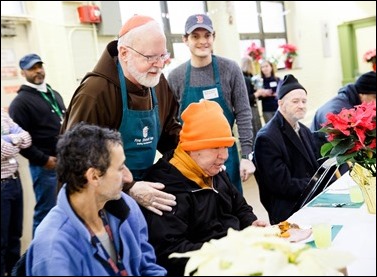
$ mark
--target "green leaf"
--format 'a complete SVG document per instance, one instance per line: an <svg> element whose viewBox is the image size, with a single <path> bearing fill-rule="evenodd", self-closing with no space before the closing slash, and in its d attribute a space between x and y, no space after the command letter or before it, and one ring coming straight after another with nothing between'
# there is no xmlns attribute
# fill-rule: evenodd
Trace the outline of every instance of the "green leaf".
<svg viewBox="0 0 377 277"><path fill-rule="evenodd" d="M345 153L349 150L353 148L354 144L354 143L351 138L346 138L348 139L343 139L339 141L339 143L335 145L333 149L331 151L330 155L333 157L344 154Z"/></svg>
<svg viewBox="0 0 377 277"><path fill-rule="evenodd" d="M354 155L355 157L357 153L352 153L345 155L341 155L337 156L337 161L338 165L341 165L347 162L347 161L351 161L349 162L353 163L355 162Z"/></svg>
<svg viewBox="0 0 377 277"><path fill-rule="evenodd" d="M320 153L322 157L326 157L333 147L333 145L329 142L327 143L326 143L321 146Z"/></svg>

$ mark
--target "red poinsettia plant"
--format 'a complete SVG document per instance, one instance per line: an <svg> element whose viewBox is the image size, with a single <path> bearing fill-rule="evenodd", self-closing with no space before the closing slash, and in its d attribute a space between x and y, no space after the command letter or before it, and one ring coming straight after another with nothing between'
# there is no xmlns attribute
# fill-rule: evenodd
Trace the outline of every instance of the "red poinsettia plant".
<svg viewBox="0 0 377 277"><path fill-rule="evenodd" d="M376 48L369 50L368 51L364 53L363 58L364 61L367 62L376 63Z"/></svg>
<svg viewBox="0 0 377 277"><path fill-rule="evenodd" d="M298 55L297 50L298 50L296 46L292 44L283 44L278 47L283 49L283 54L285 54L287 59L293 58L293 57Z"/></svg>
<svg viewBox="0 0 377 277"><path fill-rule="evenodd" d="M329 142L324 144L321 148L321 155L324 157L336 157L338 165L346 162L357 163L370 171L375 178L376 174L376 101L368 102L365 102L350 109L343 109L339 114L329 113L327 115L327 122L324 123L319 131L327 133L327 138Z"/></svg>
<svg viewBox="0 0 377 277"><path fill-rule="evenodd" d="M263 55L265 51L266 50L262 47L257 46L254 42L247 48L246 52L253 60L258 61L263 58Z"/></svg>

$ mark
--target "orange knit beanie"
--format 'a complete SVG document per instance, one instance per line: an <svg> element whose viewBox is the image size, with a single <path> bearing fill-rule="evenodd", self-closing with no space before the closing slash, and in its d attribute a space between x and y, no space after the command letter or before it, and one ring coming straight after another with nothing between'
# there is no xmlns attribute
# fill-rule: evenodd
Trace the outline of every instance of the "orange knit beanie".
<svg viewBox="0 0 377 277"><path fill-rule="evenodd" d="M180 133L180 143L183 150L188 151L222 147L230 147L234 144L235 139L232 135L231 129L220 105L216 101L202 100L198 103L192 103L183 111L181 116L183 121L182 129Z"/></svg>
<svg viewBox="0 0 377 277"><path fill-rule="evenodd" d="M124 24L119 32L119 37L123 36L131 30L135 28L143 25L151 21L155 21L154 20L152 17L140 15L135 15L128 19Z"/></svg>

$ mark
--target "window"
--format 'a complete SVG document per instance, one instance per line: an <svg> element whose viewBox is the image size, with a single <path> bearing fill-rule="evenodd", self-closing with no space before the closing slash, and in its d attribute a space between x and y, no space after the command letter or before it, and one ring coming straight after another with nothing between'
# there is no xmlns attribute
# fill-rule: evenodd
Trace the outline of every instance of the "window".
<svg viewBox="0 0 377 277"><path fill-rule="evenodd" d="M277 57L281 51L277 46L286 43L287 39L285 21L285 13L283 1L234 1L235 18L240 38L240 46L242 57L246 49L253 42L265 48L267 58ZM134 1L119 1L123 22L135 13L149 15L162 23L167 39L167 49L178 65L189 59L190 55L189 50L182 42L182 36L184 32L184 27L186 19L191 15L197 13L207 13L207 1L188 1L184 2L162 1L146 1L142 2ZM278 67L284 67L284 63L282 60Z"/></svg>
<svg viewBox="0 0 377 277"><path fill-rule="evenodd" d="M235 18L239 34L240 34L240 43L241 55L243 56L247 48L254 42L257 46L261 46L265 48L265 54L267 59L276 59L280 58L281 50L278 46L287 42L287 38L285 20L285 11L283 1L234 1ZM284 68L284 62L279 60L278 68Z"/></svg>
<svg viewBox="0 0 377 277"><path fill-rule="evenodd" d="M162 13L168 15L165 19L166 23L164 26L166 27L165 32L167 39L167 45L168 51L172 53L172 58L175 58L178 64L182 63L190 58L190 53L186 45L182 41L182 35L184 34L184 30L186 19L191 15L197 13L206 13L207 9L205 1L188 1L184 2L168 1L161 1L163 5L162 6Z"/></svg>
<svg viewBox="0 0 377 277"><path fill-rule="evenodd" d="M188 1L184 2L162 1L145 1L141 2L135 1L119 1L122 19L122 23L124 23L126 19L130 17L134 14L141 14L150 16L154 18L162 24L167 38L167 50L171 53L171 57L175 59L175 63L179 64L189 59L190 55L189 51L182 41L182 36L184 33L185 20L191 15L197 13L206 13L207 9L205 1Z"/></svg>
<svg viewBox="0 0 377 277"><path fill-rule="evenodd" d="M161 16L160 1L145 1L141 2L137 1L119 1L119 5L122 19L122 24L129 18L136 14L146 15L149 16L153 18L161 24L163 23L162 17Z"/></svg>
<svg viewBox="0 0 377 277"><path fill-rule="evenodd" d="M18 16L25 15L24 8L22 1L1 1L1 15L10 16Z"/></svg>

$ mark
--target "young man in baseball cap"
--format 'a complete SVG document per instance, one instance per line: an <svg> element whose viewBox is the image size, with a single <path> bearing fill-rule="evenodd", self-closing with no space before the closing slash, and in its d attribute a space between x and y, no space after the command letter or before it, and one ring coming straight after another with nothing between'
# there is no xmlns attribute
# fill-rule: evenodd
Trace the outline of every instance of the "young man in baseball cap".
<svg viewBox="0 0 377 277"><path fill-rule="evenodd" d="M215 101L220 104L231 127L237 122L242 159L239 159L239 152L235 143L229 150L229 158L226 163L226 169L234 186L242 193L242 181L246 181L256 169L251 159L252 145L253 144L252 121L251 109L249 103L247 90L243 75L239 65L234 61L213 54L213 45L215 38L215 33L212 21L207 14L194 14L187 18L184 30L183 41L188 47L191 53L191 59L183 64L172 70L168 76L168 81L171 88L177 96L180 103L180 108L179 115L190 103L197 102L203 98L209 100Z"/></svg>

